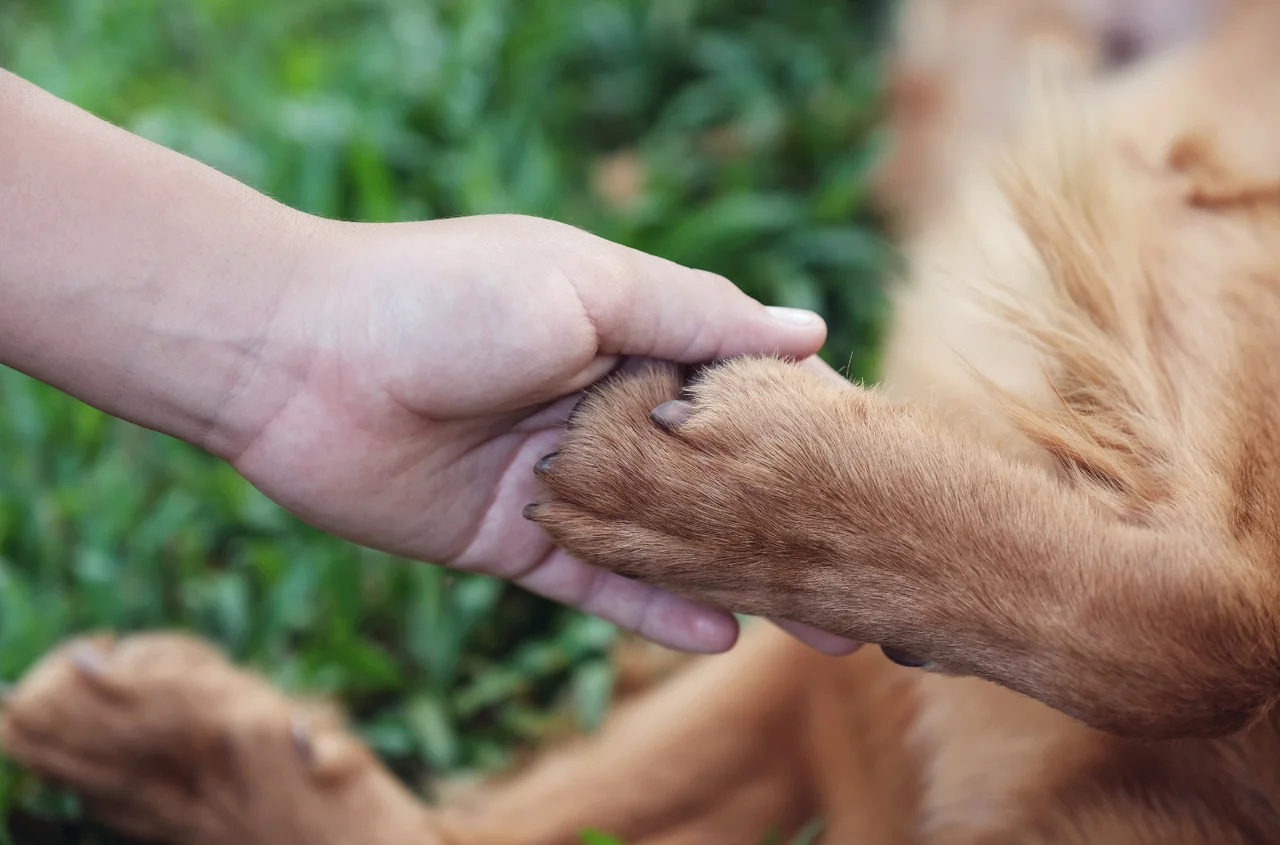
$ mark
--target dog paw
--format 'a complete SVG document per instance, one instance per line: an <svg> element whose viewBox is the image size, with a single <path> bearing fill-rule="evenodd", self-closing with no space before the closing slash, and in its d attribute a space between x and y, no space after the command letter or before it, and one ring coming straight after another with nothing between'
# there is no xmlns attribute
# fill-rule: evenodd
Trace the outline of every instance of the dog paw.
<svg viewBox="0 0 1280 845"><path fill-rule="evenodd" d="M347 834L360 839L347 788L378 769L370 753L324 712L293 703L260 679L229 664L217 650L199 640L178 634L160 633L117 638L107 635L76 639L48 655L6 697L0 719L0 746L18 762L80 794L89 812L124 833L149 840L194 845L239 842L338 842Z"/></svg>
<svg viewBox="0 0 1280 845"><path fill-rule="evenodd" d="M656 364L637 374L615 378L587 397L574 416L560 450L539 460L535 470L554 497L526 508L526 516L542 526L563 548L592 563L738 612L783 614L815 586L833 551L825 546L842 518L832 488L848 475L837 445L844 433L873 408L860 391L850 390L796 366L772 359L738 359L707 369L686 386L677 368Z"/></svg>

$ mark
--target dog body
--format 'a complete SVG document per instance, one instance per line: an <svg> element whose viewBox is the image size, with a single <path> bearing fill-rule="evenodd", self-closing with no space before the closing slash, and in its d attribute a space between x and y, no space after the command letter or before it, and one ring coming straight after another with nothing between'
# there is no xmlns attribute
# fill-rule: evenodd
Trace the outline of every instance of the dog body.
<svg viewBox="0 0 1280 845"><path fill-rule="evenodd" d="M975 436L1013 460L1090 492L1111 514L1151 532L1202 521L1203 534L1186 542L1210 547L1201 559L1139 559L1154 578L1179 577L1178 566L1228 567L1233 554L1215 546L1227 537L1241 545L1273 597L1277 474L1270 422L1280 413L1271 326L1280 315L1280 227L1271 195L1280 169L1271 150L1280 138L1279 101L1267 83L1277 63L1266 54L1278 16L1262 3L1238 5L1222 30L1208 42L1180 47L1099 80L1107 61L1106 42L1050 16L1037 19L1011 39L1022 51L1021 95L1005 94L1006 109L959 116L976 136L966 154L998 163L993 167L931 171L944 206L905 215L910 282L899 292L885 363L885 391L893 400L934 409L940 422ZM915 842L1176 843L1280 841L1277 725L1268 702L1257 708L1242 730L1172 728L1161 743L1136 742L1095 730L1007 689L971 679L918 674L912 681L918 711L906 744L922 762ZM1209 626L1183 652L1162 641L1141 643L1170 664L1148 671L1176 679L1194 663L1221 656L1220 628ZM1000 160L1006 129L1017 126L1011 99L1026 105L1011 162ZM1243 648L1274 654L1274 628L1266 624ZM1063 636L1104 637L1101 644L1121 651L1134 645L1084 626ZM1082 95L1036 87L1046 80L1085 79ZM1127 686L1124 654L1112 661L1116 691ZM1207 581L1191 602L1216 603L1215 586ZM1122 606L1131 596L1119 578L1112 586ZM944 82L964 85L962 67ZM1148 612L1173 615L1173 606L1157 605ZM908 161L907 172L931 172Z"/></svg>
<svg viewBox="0 0 1280 845"><path fill-rule="evenodd" d="M475 845L569 845L589 826L639 845L755 845L770 828L789 836L821 816L824 842L885 845L1225 845L1280 842L1280 377L1280 52L1280 7L1260 0L1235 4L1211 36L1173 45L1204 22L1193 14L1158 31L1155 55L1115 70L1114 6L923 1L909 9L894 80L895 151L878 186L895 204L910 273L898 290L880 388L840 386L781 362L752 359L721 364L687 387L665 368L613 382L590 398L544 477L554 496L533 514L566 547L590 561L741 612L793 618L881 646L838 659L817 654L769 626L752 627L730 655L690 659L674 677L622 705L599 735L548 753L527 770L426 810L415 803L338 724L299 718L299 708L190 640L161 634L79 644L50 656L7 703L0 737L14 757L80 789L113 825L180 845L349 841ZM942 9L967 9L969 31L947 26Z"/></svg>

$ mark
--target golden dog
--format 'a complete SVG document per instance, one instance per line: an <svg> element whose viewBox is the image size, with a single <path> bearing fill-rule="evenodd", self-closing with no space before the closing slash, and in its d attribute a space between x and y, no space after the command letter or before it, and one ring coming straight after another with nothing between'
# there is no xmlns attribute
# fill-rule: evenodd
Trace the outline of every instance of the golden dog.
<svg viewBox="0 0 1280 845"><path fill-rule="evenodd" d="M734 611L795 619L877 645L845 658L823 657L768 626L752 627L731 654L689 660L674 677L622 705L599 734L544 755L527 770L434 808L420 805L336 721L291 702L202 643L173 634L80 640L47 657L8 698L0 736L14 758L79 790L93 812L124 831L180 845L291 843L570 845L584 827L603 829L635 845L755 845L769 829L788 837L821 817L823 843L859 845L1228 845L1280 842L1280 446L1280 85L1280 3L1155 4L1163 28L1117 17L1107 4L921 0L907 7L891 84L894 149L877 185L895 212L909 271L898 295L881 387L839 384L784 362L745 358L707 369L690 385L662 366L611 381L584 402L559 453L538 464L550 493L528 515L586 560Z"/></svg>

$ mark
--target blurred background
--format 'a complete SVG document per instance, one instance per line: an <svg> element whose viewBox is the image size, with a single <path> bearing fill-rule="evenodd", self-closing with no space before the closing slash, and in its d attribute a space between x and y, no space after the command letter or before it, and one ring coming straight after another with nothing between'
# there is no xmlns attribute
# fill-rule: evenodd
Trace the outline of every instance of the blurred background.
<svg viewBox="0 0 1280 845"><path fill-rule="evenodd" d="M679 262L722 273L765 302L818 309L832 325L826 359L855 378L874 379L881 283L892 259L867 203L866 176L878 153L879 49L887 21L884 0L0 0L0 65L113 122L200 159L298 208L329 217L381 221L512 211L555 218ZM0 677L12 682L45 651L76 631L178 627L200 632L289 690L330 696L349 710L362 736L414 787L429 794L434 778L497 767L549 732L597 724L614 691L613 628L496 582L378 555L322 535L283 513L222 464L176 441L116 421L15 373L0 369ZM74 801L0 762L0 842L118 842L79 819Z"/></svg>

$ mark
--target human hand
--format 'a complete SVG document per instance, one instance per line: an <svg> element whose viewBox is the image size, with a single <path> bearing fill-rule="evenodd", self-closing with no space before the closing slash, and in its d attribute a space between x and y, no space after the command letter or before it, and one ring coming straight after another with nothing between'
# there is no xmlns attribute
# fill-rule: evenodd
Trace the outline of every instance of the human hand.
<svg viewBox="0 0 1280 845"><path fill-rule="evenodd" d="M815 314L765 308L722 279L622 247L566 225L520 216L490 216L407 224L367 225L321 223L294 285L276 311L273 348L306 351L293 366L260 368L263 373L293 372L292 379L245 384L237 415L261 420L221 449L241 473L286 508L316 526L373 548L511 580L535 592L621 624L665 645L696 651L720 651L732 645L738 630L734 618L572 559L520 513L537 492L533 463L555 449L580 392L634 355L693 363L747 353L775 353L800 359L813 354L824 341L825 326ZM787 623L786 628L823 650L845 651L845 641Z"/></svg>
<svg viewBox="0 0 1280 845"><path fill-rule="evenodd" d="M576 393L630 355L693 361L753 351L809 356L824 340L822 321L778 319L727 283L547 221L506 216L377 226L326 222L292 210L210 168L90 116L8 73L0 75L0 180L0 360L118 417L182 438L228 460L277 501L322 529L389 552L497 575L634 628L666 644L698 650L727 649L737 632L733 618L587 568L559 552L519 513L534 484L532 461L553 448ZM830 638L813 632L804 638L832 649Z"/></svg>

